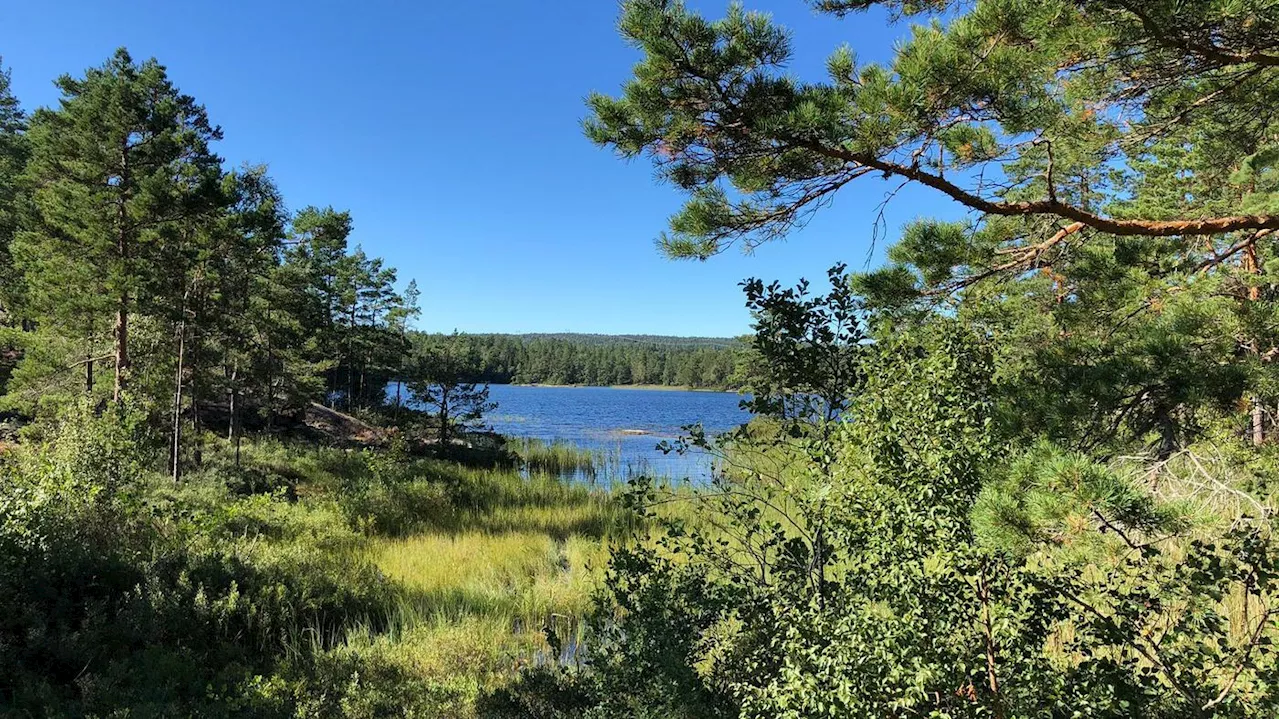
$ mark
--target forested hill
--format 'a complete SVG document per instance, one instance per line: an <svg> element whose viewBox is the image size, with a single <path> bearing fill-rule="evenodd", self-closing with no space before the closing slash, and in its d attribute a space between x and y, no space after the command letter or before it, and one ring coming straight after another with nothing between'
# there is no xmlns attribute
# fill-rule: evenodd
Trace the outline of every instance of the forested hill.
<svg viewBox="0 0 1280 719"><path fill-rule="evenodd" d="M514 383L584 385L657 385L705 388L730 388L735 386L734 368L742 346L738 340L731 338L683 337L644 335L561 334L462 334L464 350L478 380L495 383ZM434 341L442 336L420 333L412 338L418 343Z"/></svg>
<svg viewBox="0 0 1280 719"><path fill-rule="evenodd" d="M563 340L585 345L652 345L670 347L693 348L699 347L728 348L739 344L740 338L716 337L695 337L637 334L604 334L563 332L564 333L521 333L517 334L489 333L483 336L496 337L509 337L529 341L541 339Z"/></svg>

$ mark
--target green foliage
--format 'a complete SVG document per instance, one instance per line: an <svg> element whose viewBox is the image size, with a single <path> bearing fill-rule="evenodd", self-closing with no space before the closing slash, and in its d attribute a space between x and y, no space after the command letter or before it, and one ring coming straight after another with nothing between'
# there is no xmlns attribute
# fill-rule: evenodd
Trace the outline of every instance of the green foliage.
<svg viewBox="0 0 1280 719"><path fill-rule="evenodd" d="M407 319L416 314L416 284L403 296L395 292L396 271L383 266L381 258L369 258L361 248L350 249L347 241L354 227L349 213L309 206L299 211L293 219L291 230L293 244L285 259L296 268L303 295L302 320L318 347L331 348L328 355L315 356L315 361L329 360L325 369L325 396L349 408L381 405L386 381L399 372L407 350L405 336Z"/></svg>
<svg viewBox="0 0 1280 719"><path fill-rule="evenodd" d="M988 216L1016 218L1024 235L1049 218L1080 221L1103 232L1144 236L1180 235L1183 227L1160 225L1166 219L1203 219L1242 211L1240 201L1256 215L1218 224L1210 233L1275 228L1274 180L1230 182L1241 158L1275 154L1276 26L1274 1L1132 4L1108 2L816 2L820 9L839 14L880 5L904 14L935 13L935 22L916 25L888 64L858 64L851 48L836 50L825 82L808 83L784 71L794 52L789 33L762 14L731 5L723 19L708 20L676 0L636 0L624 3L618 28L644 55L617 97L592 94L586 136L626 157L649 156L666 181L690 193L685 208L674 216L663 247L676 256L706 258L738 240L749 246L782 236L842 188L865 175L884 175L929 186ZM1144 203L1151 184L1177 185L1177 202ZM983 183L980 178L999 175L1008 182ZM1201 149L1185 150L1191 137Z"/></svg>
<svg viewBox="0 0 1280 719"><path fill-rule="evenodd" d="M235 693L303 641L331 646L351 617L379 618L391 597L391 588L372 567L323 548L348 544L345 525L290 526L268 500L236 499L205 483L185 491L153 486L146 456L137 451L142 418L121 408L98 418L88 411L66 418L40 442L25 443L3 466L4 501L0 508L0 560L3 564L4 615L0 659L6 678L5 711L53 716L114 713L130 707L140 715L225 714L219 697Z"/></svg>
<svg viewBox="0 0 1280 719"><path fill-rule="evenodd" d="M482 428L484 414L496 408L498 404L489 402L489 386L476 381L474 373L476 365L475 349L465 337L456 333L446 338L432 341L422 336L417 337L406 373L410 392L416 402L432 411L435 416L437 450L447 452L456 438L466 431Z"/></svg>
<svg viewBox="0 0 1280 719"><path fill-rule="evenodd" d="M1190 514L1205 494L1181 482L1170 499L1158 476L1122 464L1112 468L1045 442L1024 446L1003 441L992 342L958 317L933 321L859 345L849 375L858 378L835 420L814 413L781 417L714 441L695 431L682 445L722 451L729 469L706 489L679 495L638 481L627 500L664 530L615 551L591 633L592 651L584 670L534 674L495 697L499 707L528 707L547 716L701 716L772 717L863 716L1270 716L1277 708L1269 677L1277 665L1276 635L1275 515L1253 499L1217 510L1228 512L1215 522ZM758 306L756 352L776 377L793 377L812 386L825 366L811 358L841 355L842 333L814 335L803 328L827 326L846 282L836 271L833 294L807 301L803 293L748 284L750 302ZM1230 494L1246 491L1238 478L1206 476ZM685 513L666 510L677 501L689 505Z"/></svg>
<svg viewBox="0 0 1280 719"><path fill-rule="evenodd" d="M23 193L20 188L20 180L29 152L25 134L27 119L11 89L11 74L0 63L0 318L0 327L15 324L13 309L21 301L22 284L13 262L11 246L18 228ZM10 368L11 359L0 359L0 389Z"/></svg>
<svg viewBox="0 0 1280 719"><path fill-rule="evenodd" d="M222 135L194 99L179 92L168 79L165 68L153 60L138 64L121 48L104 66L89 70L82 80L65 75L56 82L64 95L58 110L40 108L32 117L28 138L31 154L26 171L39 221L19 233L15 253L26 278L28 315L85 343L86 388L93 386L91 369L101 336L109 336L110 355L115 363L114 398L120 398L131 364L129 322L137 304L145 305L162 279L161 270L180 223L209 211L216 204L220 161L208 146Z"/></svg>
<svg viewBox="0 0 1280 719"><path fill-rule="evenodd" d="M180 92L156 59L137 62L121 48L103 66L57 79L61 102L25 118L9 90L8 74L0 76L0 381L4 384L3 408L31 416L54 416L80 400L120 402L126 386L155 429L167 428L170 475L177 481L202 455L185 440L211 422L223 423L229 438L241 438L246 427L290 425L316 399L353 409L383 405L385 384L399 369L406 354L408 322L416 315L416 284L398 294L395 271L347 242L352 226L349 214L309 207L291 217L276 186L261 166L226 170L211 146L223 136L197 100ZM104 367L115 376L104 383Z"/></svg>
<svg viewBox="0 0 1280 719"><path fill-rule="evenodd" d="M850 397L858 392L862 379L859 373L859 360L865 336L860 314L861 306L854 294L843 264L828 269L828 278L831 288L825 295L811 296L808 281L802 280L796 288L783 288L776 282L766 285L758 279L750 279L742 283L748 309L753 317L755 334L746 368L747 378L743 388L750 398L743 405L754 413L789 421L829 426L847 409Z"/></svg>
<svg viewBox="0 0 1280 719"><path fill-rule="evenodd" d="M880 332L910 331L912 323L959 313L997 337L998 383L1008 395L1000 420L1019 438L1042 436L1080 450L1118 449L1139 440L1167 455L1225 421L1259 444L1274 436L1276 326L1276 201L1277 53L1275 0L1179 2L983 0L979 2L817 2L818 10L841 15L880 6L898 17L925 15L885 64L858 63L853 48L839 48L828 61L828 78L815 82L789 75L791 36L767 17L732 5L723 19L711 21L675 0L634 0L621 6L620 32L643 56L617 96L590 95L586 135L626 157L647 156L664 179L690 195L662 243L673 256L705 259L736 243L751 246L783 236L866 175L922 184L974 211L975 217L955 224L926 219L909 224L889 252L889 264L853 280Z"/></svg>
<svg viewBox="0 0 1280 719"><path fill-rule="evenodd" d="M986 483L973 511L976 536L986 545L1020 555L1054 544L1087 557L1098 548L1090 543L1107 543L1107 532L1126 538L1173 534L1186 529L1187 522L1175 506L1160 503L1132 478L1110 471L1081 455L1063 453L1054 446L1042 443L1034 447L1010 466L1006 478Z"/></svg>
<svg viewBox="0 0 1280 719"><path fill-rule="evenodd" d="M603 551L599 540L615 529L610 497L582 486L413 458L394 446L385 453L353 453L254 441L237 467L229 445L176 485L153 470L161 460L143 412L125 402L97 413L90 406L29 428L23 442L0 458L0 668L5 678L0 713L22 716L386 716L473 716L477 696L504 683L513 666L547 649L536 623L555 616L571 638Z"/></svg>

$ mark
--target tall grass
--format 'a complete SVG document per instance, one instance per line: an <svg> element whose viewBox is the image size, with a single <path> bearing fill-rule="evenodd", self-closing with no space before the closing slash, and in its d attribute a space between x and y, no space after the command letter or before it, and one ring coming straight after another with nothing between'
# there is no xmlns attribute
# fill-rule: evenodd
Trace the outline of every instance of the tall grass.
<svg viewBox="0 0 1280 719"><path fill-rule="evenodd" d="M379 617L354 616L338 637L331 627L290 637L291 657L317 654L393 664L422 682L447 689L451 716L468 716L474 698L510 679L519 666L534 663L579 661L585 616L608 559L608 542L634 530L633 517L621 509L611 488L566 478L603 471L609 453L582 450L570 444L523 441L518 446L531 457L522 468L475 468L441 460L377 455L267 442L246 443L242 461L260 470L285 477L297 486L297 503L273 502L281 516L270 515L296 535L313 525L345 520L361 544L341 547L356 562L374 566L394 587L393 596Z"/></svg>
<svg viewBox="0 0 1280 719"><path fill-rule="evenodd" d="M548 441L529 437L517 437L509 440L508 444L520 458L521 470L530 475L542 473L559 476L594 480L602 476L608 477L617 476L616 470L621 464L621 448L609 450L583 448L573 443L561 440Z"/></svg>
<svg viewBox="0 0 1280 719"><path fill-rule="evenodd" d="M504 649L519 659L532 662L548 654L547 634L553 632L561 646L578 647L583 618L589 609L590 599L608 555L602 542L579 535L560 540L539 532L518 531L497 533L473 532L452 535L428 534L376 543L370 550L377 565L405 589L393 622L403 631L424 627L439 627L466 622L481 622L505 631Z"/></svg>
<svg viewBox="0 0 1280 719"><path fill-rule="evenodd" d="M584 450L569 444L516 440L530 458L522 467L482 468L382 451L366 453L272 441L248 441L242 450L242 472L278 479L292 491L242 498L224 525L233 534L251 536L252 550L278 559L296 551L316 551L333 560L354 581L365 572L391 587L374 612L352 612L342 623L305 623L284 637L284 656L298 666L312 663L319 682L350 682L351 672L360 672L361 682L378 682L378 688L350 689L364 701L415 702L417 706L439 706L440 716L473 716L476 698L510 680L520 666L547 663L574 664L585 658L584 631L593 593L602 582L611 544L642 530L633 514L622 509L612 485L579 481L587 467L595 474L625 472L618 453ZM227 494L212 487L231 475L228 454L211 450L206 470L190 475L210 481L210 497L201 501L212 509L227 501ZM666 505L661 512L693 517L683 502ZM686 485L658 483L681 496L695 491Z"/></svg>

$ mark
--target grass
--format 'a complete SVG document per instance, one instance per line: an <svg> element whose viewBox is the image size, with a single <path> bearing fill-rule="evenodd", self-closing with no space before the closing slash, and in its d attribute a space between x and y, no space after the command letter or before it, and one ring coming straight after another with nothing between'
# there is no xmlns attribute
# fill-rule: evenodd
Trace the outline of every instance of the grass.
<svg viewBox="0 0 1280 719"><path fill-rule="evenodd" d="M570 646L576 646L589 601L607 558L603 544L597 539L577 536L562 540L538 532L470 532L462 534L429 534L378 542L372 549L374 563L405 589L397 620L400 627L447 627L462 623L479 623L496 634L504 633L504 650L525 661L545 658L549 648L544 632L553 631Z"/></svg>
<svg viewBox="0 0 1280 719"><path fill-rule="evenodd" d="M476 698L510 680L519 667L531 664L578 661L585 616L608 559L608 543L632 529L629 516L620 509L611 490L551 474L552 470L600 468L606 453L584 452L563 443L520 442L531 458L522 469L480 469L432 459L346 451L262 440L244 444L242 470L267 475L294 489L295 503L281 495L251 500L234 526L267 540L278 552L300 543L332 552L353 564L375 567L394 589L380 617L354 616L336 637L330 627L322 638L304 634L293 639L295 657L309 652L342 665L382 667L399 681L430 687L423 702L439 701L441 715L471 717ZM225 459L215 453L206 472L212 478L229 472Z"/></svg>

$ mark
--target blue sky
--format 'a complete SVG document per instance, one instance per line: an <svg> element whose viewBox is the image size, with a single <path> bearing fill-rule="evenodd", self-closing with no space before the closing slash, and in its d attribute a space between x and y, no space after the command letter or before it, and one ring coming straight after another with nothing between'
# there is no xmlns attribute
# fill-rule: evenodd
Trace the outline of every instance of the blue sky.
<svg viewBox="0 0 1280 719"><path fill-rule="evenodd" d="M266 163L293 210L311 204L351 210L356 225L353 240L399 269L402 284L415 277L422 289L422 329L482 332L587 332L727 336L749 329L737 283L749 275L792 282L801 277L820 278L835 260L860 268L868 258L875 208L896 184L869 178L852 186L803 230L745 257L735 250L704 263L667 261L652 244L682 200L679 192L656 183L651 165L642 161L627 163L585 141L579 127L588 91L616 92L639 55L616 34L616 4L607 0L456 2L452 3L271 1L206 3L81 1L50 4L0 0L0 55L12 74L14 90L27 109L56 102L55 76L101 64L117 46L127 46L135 58L158 57L180 89L201 101L226 135L216 150L231 163ZM878 13L839 20L814 14L802 0L750 0L746 7L768 11L793 31L797 56L788 70L800 78L819 79L828 53L848 42L862 61L885 60L908 26L888 26ZM904 223L918 216L957 216L960 208L926 190L909 187L890 204L885 216L891 241ZM691 2L692 6L719 17L726 2Z"/></svg>

